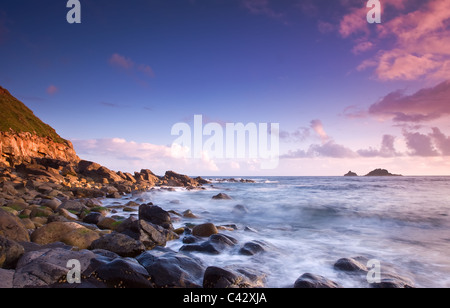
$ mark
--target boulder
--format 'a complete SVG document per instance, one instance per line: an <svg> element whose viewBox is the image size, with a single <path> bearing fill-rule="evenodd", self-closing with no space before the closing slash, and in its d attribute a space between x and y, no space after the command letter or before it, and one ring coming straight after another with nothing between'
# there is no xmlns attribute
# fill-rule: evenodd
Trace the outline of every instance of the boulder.
<svg viewBox="0 0 450 308"><path fill-rule="evenodd" d="M141 219L139 222L139 240L144 244L147 249L152 249L157 246L161 246L164 247L168 241L179 238L179 236L171 230L166 229L159 225L156 225Z"/></svg>
<svg viewBox="0 0 450 308"><path fill-rule="evenodd" d="M117 220L111 217L104 217L102 218L101 218L97 224L97 225L100 229L107 230L115 230L116 226L120 223Z"/></svg>
<svg viewBox="0 0 450 308"><path fill-rule="evenodd" d="M195 180L186 175L179 174L175 172L171 171L167 171L164 176L162 180L165 185L176 187L194 187L199 186L199 183Z"/></svg>
<svg viewBox="0 0 450 308"><path fill-rule="evenodd" d="M183 245L180 249L180 251L187 252L198 252L210 254L219 254L225 249L230 247L234 247L238 242L237 240L229 236L222 234L214 234L206 241L201 243L197 243L194 239L193 244ZM197 239L195 236L187 238ZM183 240L184 244L187 241Z"/></svg>
<svg viewBox="0 0 450 308"><path fill-rule="evenodd" d="M41 203L42 206L45 206L53 210L55 212L62 203L59 199L53 198L51 199L44 199Z"/></svg>
<svg viewBox="0 0 450 308"><path fill-rule="evenodd" d="M135 257L139 255L145 251L145 246L140 242L124 234L113 232L112 234L105 235L98 239L93 242L90 247L92 249L102 249L110 251L115 253L123 257Z"/></svg>
<svg viewBox="0 0 450 308"><path fill-rule="evenodd" d="M31 241L27 230L23 224L20 219L10 214L2 209L0 209L0 235L8 239L13 240L18 242L27 241Z"/></svg>
<svg viewBox="0 0 450 308"><path fill-rule="evenodd" d="M308 273L306 273L297 279L294 285L294 288L309 288L313 289L330 288L341 288L338 284L322 276L315 275Z"/></svg>
<svg viewBox="0 0 450 308"><path fill-rule="evenodd" d="M103 217L103 215L101 213L97 212L91 212L83 218L83 222L91 224L95 224L99 223L99 222Z"/></svg>
<svg viewBox="0 0 450 308"><path fill-rule="evenodd" d="M199 259L184 254L171 251L147 251L136 258L139 263L145 267L151 278L151 281L159 288L164 288L168 287L173 288L194 288L201 287L205 267Z"/></svg>
<svg viewBox="0 0 450 308"><path fill-rule="evenodd" d="M236 266L228 266L224 268L212 266L207 268L204 275L203 286L205 288L263 288L265 284L266 275L259 271L252 269L247 268L243 268Z"/></svg>
<svg viewBox="0 0 450 308"><path fill-rule="evenodd" d="M217 200L231 200L232 198L226 194L224 193L219 193L219 194L212 197L212 199Z"/></svg>
<svg viewBox="0 0 450 308"><path fill-rule="evenodd" d="M159 207L150 203L148 204L142 204L139 208L139 219L162 227L166 229L172 229L173 231L173 226L171 220L170 214L166 211Z"/></svg>
<svg viewBox="0 0 450 308"><path fill-rule="evenodd" d="M134 259L128 258L116 258L108 262L97 262L99 263L95 270L90 273L89 278L97 280L109 288L153 288L154 286L146 269Z"/></svg>
<svg viewBox="0 0 450 308"><path fill-rule="evenodd" d="M33 232L31 236L31 240L36 243L42 245L48 244L56 242L62 242L68 245L75 246L81 249L85 249L89 247L93 241L97 240L100 237L97 232L88 229L75 222L53 222L48 224L41 227Z"/></svg>
<svg viewBox="0 0 450 308"><path fill-rule="evenodd" d="M61 280L64 280L70 269L67 265L69 260L79 260L81 267L81 272L87 269L93 259L97 257L93 252L85 250L77 251L68 250L63 248L51 248L49 249L42 249L25 253L20 259L17 265L13 281L13 287L17 288L32 287L42 287L51 285Z"/></svg>
<svg viewBox="0 0 450 308"><path fill-rule="evenodd" d="M119 233L125 234L137 240L139 239L140 235L139 221L135 217L131 216L130 217L124 220L116 227L115 231Z"/></svg>
<svg viewBox="0 0 450 308"><path fill-rule="evenodd" d="M78 201L69 200L64 202L57 208L60 209L65 209L69 211L74 212L78 214L80 214L84 211L88 209L87 208L83 203Z"/></svg>
<svg viewBox="0 0 450 308"><path fill-rule="evenodd" d="M78 164L78 173L91 178L95 181L101 183L105 180L109 183L120 182L124 180L114 172L105 167L93 162L81 160Z"/></svg>
<svg viewBox="0 0 450 308"><path fill-rule="evenodd" d="M234 206L232 212L233 215L239 216L248 214L250 212L246 206L238 204L239 205Z"/></svg>
<svg viewBox="0 0 450 308"><path fill-rule="evenodd" d="M381 276L381 280L380 282L372 283L369 284L371 288L414 288L414 283L412 280L405 277L400 276L394 273L384 272L382 272Z"/></svg>
<svg viewBox="0 0 450 308"><path fill-rule="evenodd" d="M248 242L244 244L244 245L239 251L240 254L250 256L260 253L264 252L266 249L264 248L265 244L263 242L257 241L251 241L253 242Z"/></svg>
<svg viewBox="0 0 450 308"><path fill-rule="evenodd" d="M11 269L15 268L16 263L25 251L23 247L14 241L8 239L0 236L0 268Z"/></svg>
<svg viewBox="0 0 450 308"><path fill-rule="evenodd" d="M208 237L214 234L216 234L219 232L218 231L215 225L211 223L206 223L204 224L198 225L193 228L192 233L195 236L204 237Z"/></svg>
<svg viewBox="0 0 450 308"><path fill-rule="evenodd" d="M361 262L367 258L359 257L355 257L357 258L344 258L340 259L334 264L334 268L341 271L350 272L357 272L355 273L361 272L363 273L368 272L367 266Z"/></svg>

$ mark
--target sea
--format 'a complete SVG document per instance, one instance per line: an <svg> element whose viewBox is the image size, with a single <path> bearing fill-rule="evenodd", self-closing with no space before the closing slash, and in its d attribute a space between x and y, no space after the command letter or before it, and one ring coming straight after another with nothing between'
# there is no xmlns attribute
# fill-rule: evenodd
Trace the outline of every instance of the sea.
<svg viewBox="0 0 450 308"><path fill-rule="evenodd" d="M238 240L237 245L216 255L200 253L192 253L208 266L237 266L256 269L266 274L266 286L270 288L291 288L297 278L306 273L323 276L345 287L367 287L361 280L335 269L334 265L340 258L352 258L360 256L379 261L381 273L385 270L411 280L418 288L450 288L450 177L235 177L237 181L220 178L210 178L211 184L205 185L203 190L188 190L183 188L167 189L154 189L148 192L128 196L119 201L109 199L104 202L105 206L132 201L143 202L152 202L166 210L178 213L190 210L199 218L185 218L174 215L174 228L209 222L226 227L219 231ZM245 243L254 241L262 243L265 251L251 256L239 254L239 250ZM177 251L184 245L181 238L168 243L167 248ZM220 192L230 196L232 200L212 200ZM254 183L241 183L240 179L249 179ZM130 215L120 210L113 215Z"/></svg>

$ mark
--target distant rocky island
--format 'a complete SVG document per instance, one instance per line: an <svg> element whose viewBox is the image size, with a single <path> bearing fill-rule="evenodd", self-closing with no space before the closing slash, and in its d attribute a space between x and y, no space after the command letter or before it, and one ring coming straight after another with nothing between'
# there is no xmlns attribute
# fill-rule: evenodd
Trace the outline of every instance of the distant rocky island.
<svg viewBox="0 0 450 308"><path fill-rule="evenodd" d="M350 171L348 173L343 176L351 177L355 177L358 176L357 173Z"/></svg>
<svg viewBox="0 0 450 308"><path fill-rule="evenodd" d="M388 170L378 168L380 169L376 169L370 172L366 175L365 176L370 177L374 177L391 176L403 176L398 174L393 174L388 171ZM354 177L358 176L357 173L350 171L348 173L343 176L350 177Z"/></svg>

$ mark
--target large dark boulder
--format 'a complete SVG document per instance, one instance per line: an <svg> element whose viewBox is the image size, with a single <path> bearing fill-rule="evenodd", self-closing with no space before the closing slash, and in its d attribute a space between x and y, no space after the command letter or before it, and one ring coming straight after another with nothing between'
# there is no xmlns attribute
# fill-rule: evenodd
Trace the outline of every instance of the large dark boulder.
<svg viewBox="0 0 450 308"><path fill-rule="evenodd" d="M201 261L194 257L171 251L155 250L153 251L147 251L136 258L139 263L144 266L151 277L151 281L155 284L156 287L163 288L169 287L172 288L194 288L201 287L203 275L205 267Z"/></svg>
<svg viewBox="0 0 450 308"><path fill-rule="evenodd" d="M173 224L172 226L171 218L169 213L158 206L156 206L150 203L151 204L142 204L139 208L139 219L156 225L161 226L166 229L173 229Z"/></svg>
<svg viewBox="0 0 450 308"><path fill-rule="evenodd" d="M106 259L95 260L97 261L93 263L99 263L91 269L89 274L86 270L85 274L93 285L100 284L102 286L109 288L153 288L154 286L148 273L147 270L134 259L128 258L114 258L111 262Z"/></svg>
<svg viewBox="0 0 450 308"><path fill-rule="evenodd" d="M215 255L219 254L227 248L233 247L239 242L232 237L222 234L212 234L208 240L200 243L195 242L191 244L183 245L180 249L180 251L187 252L197 252Z"/></svg>
<svg viewBox="0 0 450 308"><path fill-rule="evenodd" d="M355 258L344 258L340 259L334 264L334 268L338 270L346 272L363 273L367 273L368 271L367 266L363 263L367 263L367 259L362 257L357 257Z"/></svg>
<svg viewBox="0 0 450 308"><path fill-rule="evenodd" d="M123 257L135 257L139 255L145 251L145 246L140 242L124 234L113 232L113 233L105 235L91 243L90 249L101 249L110 251L115 253Z"/></svg>
<svg viewBox="0 0 450 308"><path fill-rule="evenodd" d="M259 271L253 269L243 268L235 266L228 266L224 268L216 267L212 266L207 268L204 275L203 286L205 288L260 288L265 286L266 275Z"/></svg>
<svg viewBox="0 0 450 308"><path fill-rule="evenodd" d="M315 275L308 273L306 273L297 279L294 285L294 288L311 288L315 289L324 288L340 288L340 286L336 283L322 276Z"/></svg>
<svg viewBox="0 0 450 308"><path fill-rule="evenodd" d="M54 249L43 249L26 253L20 258L17 264L16 271L13 282L14 287L18 288L31 287L42 287L51 285L65 278L70 269L67 265L69 260L79 260L81 267L81 272L88 268L92 260L96 258L96 255L92 252L87 250L75 251L62 248L56 248Z"/></svg>

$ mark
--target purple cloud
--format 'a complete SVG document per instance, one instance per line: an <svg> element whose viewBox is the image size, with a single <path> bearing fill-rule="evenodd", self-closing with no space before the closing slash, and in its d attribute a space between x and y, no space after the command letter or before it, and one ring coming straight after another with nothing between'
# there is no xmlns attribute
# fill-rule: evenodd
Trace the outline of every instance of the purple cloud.
<svg viewBox="0 0 450 308"><path fill-rule="evenodd" d="M369 113L373 115L379 115L392 116L394 121L399 122L410 122L415 123L433 120L450 115L450 105L449 101L450 93L450 80L447 80L432 88L423 89L411 95L405 95L403 91L396 91L387 95L380 101L372 105L369 109Z"/></svg>
<svg viewBox="0 0 450 308"><path fill-rule="evenodd" d="M431 136L426 135L416 132L417 133L408 132L404 132L404 135L408 148L413 152L409 153L412 156L419 156L426 157L441 156L436 150L433 144Z"/></svg>
<svg viewBox="0 0 450 308"><path fill-rule="evenodd" d="M396 137L391 135L384 135L382 141L381 146L379 150L377 149L372 148L364 150L360 150L356 152L363 157L386 157L384 158L391 157L400 156L403 154L398 153L395 148L394 144L396 139Z"/></svg>

